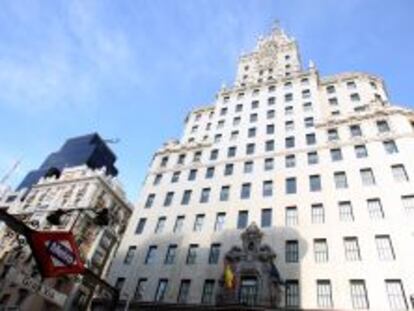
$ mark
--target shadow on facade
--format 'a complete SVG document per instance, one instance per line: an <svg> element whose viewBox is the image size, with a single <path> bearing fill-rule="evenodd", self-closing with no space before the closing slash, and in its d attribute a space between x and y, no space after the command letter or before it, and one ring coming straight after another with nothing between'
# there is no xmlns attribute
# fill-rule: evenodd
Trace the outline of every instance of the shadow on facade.
<svg viewBox="0 0 414 311"><path fill-rule="evenodd" d="M192 235L188 236L174 234L154 235L138 246L139 254L133 264L137 264L137 269L124 270L130 274L124 276L127 281L123 285L118 306L120 310L125 310L128 305L128 310L280 310L287 306L291 309L300 308L299 283L301 278L300 264L308 249L307 243L293 227L272 227L259 229L253 222L245 230L229 229L213 233L208 239L212 245L201 247L203 241ZM147 256L148 248L153 245L157 245L157 257L155 262L149 265L143 264ZM92 310L106 310L109 303L108 299L98 298L93 301ZM166 264L168 245L176 245L173 264ZM167 280L166 288L161 301L155 301L162 280ZM195 262L191 263L190 245L197 245ZM212 293L206 293L207 281L214 284ZM219 245L219 258L216 262L213 247ZM189 290L184 290L182 284L189 281ZM125 258L126 254L118 253L118 260ZM110 280L112 284L116 284L116 279Z"/></svg>

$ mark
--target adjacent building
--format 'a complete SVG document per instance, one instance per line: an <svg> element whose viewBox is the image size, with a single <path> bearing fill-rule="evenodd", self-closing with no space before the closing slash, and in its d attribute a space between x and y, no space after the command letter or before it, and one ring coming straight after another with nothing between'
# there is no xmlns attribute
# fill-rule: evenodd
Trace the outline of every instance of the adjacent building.
<svg viewBox="0 0 414 311"><path fill-rule="evenodd" d="M414 111L390 103L384 82L379 76L360 72L345 72L327 76L321 75L313 62L305 69L300 58L297 42L276 26L267 36L260 38L254 51L239 58L235 80L232 86L222 88L211 105L196 109L187 115L181 140L168 142L155 153L139 198L107 279L121 291L122 304L132 309L161 308L177 306L176 310L203 308L217 304L237 304L306 309L338 309L409 310L414 293L414 166L411 154L414 150Z"/></svg>

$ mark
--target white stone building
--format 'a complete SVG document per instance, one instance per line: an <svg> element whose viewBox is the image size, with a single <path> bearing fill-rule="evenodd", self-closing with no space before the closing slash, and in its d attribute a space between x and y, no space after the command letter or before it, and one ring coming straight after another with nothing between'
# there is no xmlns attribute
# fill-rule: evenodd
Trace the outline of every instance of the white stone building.
<svg viewBox="0 0 414 311"><path fill-rule="evenodd" d="M0 207L21 220L34 229L45 231L72 231L79 248L81 257L86 266L102 278L107 271L124 232L129 218L132 212L131 207L120 184L116 178L106 174L104 168L93 170L83 165L71 168L66 168L62 172L54 171L47 177L42 178L27 191L9 192L0 203ZM23 239L23 244L19 246L18 240L22 241L22 237L18 238L14 232L4 226L0 233L0 311L3 306L7 310L85 310L92 297L94 288L80 276L70 275L57 278L52 278L42 281L38 271L31 251ZM59 208L65 211L77 210L62 216L60 225L51 225L46 218ZM96 214L104 208L109 210L109 224L105 226L97 226L93 220ZM43 289L47 289L48 294L43 290L32 290L31 286L26 286L17 280L26 276L33 282L43 284Z"/></svg>
<svg viewBox="0 0 414 311"><path fill-rule="evenodd" d="M155 154L130 222L109 274L109 280L121 290L123 299L129 300L131 307L135 300L196 304L214 304L218 284L224 269L223 256L234 245L240 245L241 230L254 221L264 233L264 240L277 255L275 263L284 282L281 307L310 309L337 309L406 310L413 308L410 298L414 293L414 164L411 153L414 149L414 111L390 104L384 82L380 77L362 72L346 72L331 76L321 76L312 61L306 69L302 67L297 42L276 27L270 34L260 39L254 52L240 57L234 85L220 89L213 104L194 110L187 116L181 140L168 142ZM260 279L240 285L255 288Z"/></svg>

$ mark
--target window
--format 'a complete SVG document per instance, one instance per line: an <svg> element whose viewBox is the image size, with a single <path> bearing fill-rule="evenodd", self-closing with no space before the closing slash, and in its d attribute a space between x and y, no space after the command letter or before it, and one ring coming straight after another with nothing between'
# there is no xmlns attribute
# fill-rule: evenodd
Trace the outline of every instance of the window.
<svg viewBox="0 0 414 311"><path fill-rule="evenodd" d="M225 96L224 98L223 96L223 103L227 103L230 99L230 97L229 96Z"/></svg>
<svg viewBox="0 0 414 311"><path fill-rule="evenodd" d="M192 181L196 179L197 171L196 169L192 169L189 171L188 180L191 181Z"/></svg>
<svg viewBox="0 0 414 311"><path fill-rule="evenodd" d="M186 279L185 280L181 280L179 291L177 299L178 304L179 303L187 303L188 298L190 289L191 281Z"/></svg>
<svg viewBox="0 0 414 311"><path fill-rule="evenodd" d="M334 85L330 85L326 87L326 92L329 94L335 93L335 87Z"/></svg>
<svg viewBox="0 0 414 311"><path fill-rule="evenodd" d="M285 158L285 167L288 168L295 167L296 162L295 159L295 155L287 155Z"/></svg>
<svg viewBox="0 0 414 311"><path fill-rule="evenodd" d="M393 248L390 237L389 235L376 235L375 238L378 255L379 259L382 261L390 261L395 260L395 256Z"/></svg>
<svg viewBox="0 0 414 311"><path fill-rule="evenodd" d="M253 102L252 100L251 107L253 109L257 109L259 106L259 101L255 100Z"/></svg>
<svg viewBox="0 0 414 311"><path fill-rule="evenodd" d="M153 203L155 199L155 194L149 194L145 203L145 206L143 207L148 208L152 207Z"/></svg>
<svg viewBox="0 0 414 311"><path fill-rule="evenodd" d="M368 168L364 168L366 169L361 169L360 172L361 179L364 186L368 186L375 185L375 178L372 169Z"/></svg>
<svg viewBox="0 0 414 311"><path fill-rule="evenodd" d="M159 217L156 225L154 233L162 233L164 229L166 220L166 217Z"/></svg>
<svg viewBox="0 0 414 311"><path fill-rule="evenodd" d="M346 84L347 88L350 89L355 89L356 87L356 83L353 81L348 81Z"/></svg>
<svg viewBox="0 0 414 311"><path fill-rule="evenodd" d="M267 171L273 170L274 166L274 159L272 158L266 158L264 161L264 170Z"/></svg>
<svg viewBox="0 0 414 311"><path fill-rule="evenodd" d="M291 136L290 137L286 137L285 140L285 147L287 148L291 148L295 147L295 137Z"/></svg>
<svg viewBox="0 0 414 311"><path fill-rule="evenodd" d="M206 169L206 173L205 178L210 179L214 176L214 174L215 168L213 167L209 167Z"/></svg>
<svg viewBox="0 0 414 311"><path fill-rule="evenodd" d="M356 158L364 158L368 156L366 146L364 145L357 145L354 147L355 153Z"/></svg>
<svg viewBox="0 0 414 311"><path fill-rule="evenodd" d="M244 183L243 185L242 183L241 192L241 199L246 199L250 198L251 188L251 183Z"/></svg>
<svg viewBox="0 0 414 311"><path fill-rule="evenodd" d="M289 93L285 94L284 98L285 102L291 102L293 99L293 95L292 93Z"/></svg>
<svg viewBox="0 0 414 311"><path fill-rule="evenodd" d="M302 93L302 98L305 99L309 98L311 95L311 93L309 89L305 89L307 90L303 90Z"/></svg>
<svg viewBox="0 0 414 311"><path fill-rule="evenodd" d="M137 225L135 232L135 234L142 234L146 223L146 220L148 219L144 218L140 218Z"/></svg>
<svg viewBox="0 0 414 311"><path fill-rule="evenodd" d="M273 182L271 181L265 181L263 182L262 193L263 197L269 197L273 195Z"/></svg>
<svg viewBox="0 0 414 311"><path fill-rule="evenodd" d="M369 304L367 294L367 292L364 280L351 280L350 282L351 302L352 300L353 309L369 309Z"/></svg>
<svg viewBox="0 0 414 311"><path fill-rule="evenodd" d="M171 178L171 183L175 183L178 182L180 176L180 172L179 171L175 171L177 172L174 172Z"/></svg>
<svg viewBox="0 0 414 311"><path fill-rule="evenodd" d="M402 203L403 206L405 210L409 213L414 213L414 195L406 195L401 197Z"/></svg>
<svg viewBox="0 0 414 311"><path fill-rule="evenodd" d="M310 191L313 192L317 191L321 191L321 180L320 175L313 175L309 176Z"/></svg>
<svg viewBox="0 0 414 311"><path fill-rule="evenodd" d="M312 223L316 224L317 223L324 223L325 221L325 217L324 208L322 204L313 204L311 207L311 219Z"/></svg>
<svg viewBox="0 0 414 311"><path fill-rule="evenodd" d="M314 152L310 152L307 154L308 164L311 165L317 164L319 161L318 154L315 150Z"/></svg>
<svg viewBox="0 0 414 311"><path fill-rule="evenodd" d="M243 229L247 227L248 221L248 211L239 211L238 216L237 229Z"/></svg>
<svg viewBox="0 0 414 311"><path fill-rule="evenodd" d="M407 182L409 179L405 169L403 165L401 164L397 164L399 165L395 165L391 166L392 174L395 182L399 182L397 183L403 182Z"/></svg>
<svg viewBox="0 0 414 311"><path fill-rule="evenodd" d="M289 206L291 207L286 207L285 216L285 222L286 226L293 226L298 225L298 218L297 207L295 206Z"/></svg>
<svg viewBox="0 0 414 311"><path fill-rule="evenodd" d="M288 263L297 263L299 260L299 248L298 241L296 240L287 240L285 246L285 262Z"/></svg>
<svg viewBox="0 0 414 311"><path fill-rule="evenodd" d="M227 108L222 108L220 111L220 115L223 116L225 116L227 114L228 110Z"/></svg>
<svg viewBox="0 0 414 311"><path fill-rule="evenodd" d="M253 122L251 123L257 122L258 118L258 114L256 113L252 113L254 114L250 114L250 122Z"/></svg>
<svg viewBox="0 0 414 311"><path fill-rule="evenodd" d="M319 308L332 308L333 306L332 291L331 284L330 280L317 280L317 304Z"/></svg>
<svg viewBox="0 0 414 311"><path fill-rule="evenodd" d="M266 152L273 151L274 151L274 140L269 140L265 142L265 150Z"/></svg>
<svg viewBox="0 0 414 311"><path fill-rule="evenodd" d="M167 192L164 202L164 206L167 207L171 205L173 200L174 194L174 192Z"/></svg>
<svg viewBox="0 0 414 311"><path fill-rule="evenodd" d="M327 262L328 260L328 249L327 240L325 239L314 239L314 252L315 262L321 263L322 262Z"/></svg>
<svg viewBox="0 0 414 311"><path fill-rule="evenodd" d="M230 157L234 157L236 154L236 147L234 146L228 148L227 156L230 158Z"/></svg>
<svg viewBox="0 0 414 311"><path fill-rule="evenodd" d="M222 134L216 134L214 137L214 142L216 143L220 142L222 138Z"/></svg>
<svg viewBox="0 0 414 311"><path fill-rule="evenodd" d="M156 258L157 247L158 246L152 245L150 246L149 246L145 260L145 264L153 264L155 262Z"/></svg>
<svg viewBox="0 0 414 311"><path fill-rule="evenodd" d="M286 283L285 296L285 303L286 307L299 307L300 303L299 290L299 282L296 280L286 280L285 285Z"/></svg>
<svg viewBox="0 0 414 311"><path fill-rule="evenodd" d="M306 134L306 141L307 145L312 145L316 144L316 137L314 133L308 133L310 134Z"/></svg>
<svg viewBox="0 0 414 311"><path fill-rule="evenodd" d="M201 192L200 199L199 203L207 203L209 200L211 189L209 188L203 188Z"/></svg>
<svg viewBox="0 0 414 311"><path fill-rule="evenodd" d="M334 148L336 149L331 149L330 151L331 159L333 162L337 161L341 161L343 159L342 154L342 152L340 148Z"/></svg>
<svg viewBox="0 0 414 311"><path fill-rule="evenodd" d="M154 301L161 302L164 300L167 289L168 283L168 279L160 279L159 281L155 295Z"/></svg>
<svg viewBox="0 0 414 311"><path fill-rule="evenodd" d="M239 131L232 131L231 134L230 140L235 140L237 139L239 135Z"/></svg>
<svg viewBox="0 0 414 311"><path fill-rule="evenodd" d="M215 280L210 279L206 279L208 280L205 280L202 293L201 303L204 304L213 304L214 300L214 290Z"/></svg>
<svg viewBox="0 0 414 311"><path fill-rule="evenodd" d="M198 126L196 125L191 128L191 133L196 133L198 129Z"/></svg>
<svg viewBox="0 0 414 311"><path fill-rule="evenodd" d="M194 264L196 263L198 247L199 247L198 244L190 244L188 250L186 261L186 264Z"/></svg>
<svg viewBox="0 0 414 311"><path fill-rule="evenodd" d="M380 199L371 199L367 200L367 206L369 215L371 219L380 219L384 218L384 215L382 205Z"/></svg>
<svg viewBox="0 0 414 311"><path fill-rule="evenodd" d="M248 131L248 138L251 138L256 136L256 129L254 126L253 128L249 128Z"/></svg>
<svg viewBox="0 0 414 311"><path fill-rule="evenodd" d="M198 151L194 153L193 162L200 162L202 153L201 151Z"/></svg>
<svg viewBox="0 0 414 311"><path fill-rule="evenodd" d="M135 246L129 246L127 253L124 259L124 264L128 264L127 265L131 263L133 258L134 258L136 251L137 247Z"/></svg>
<svg viewBox="0 0 414 311"><path fill-rule="evenodd" d="M211 123L209 123L211 122L207 123L205 128L207 132L208 131L211 129Z"/></svg>
<svg viewBox="0 0 414 311"><path fill-rule="evenodd" d="M119 279L118 277L115 285L115 288L120 292L121 292L125 282L125 278L121 277Z"/></svg>
<svg viewBox="0 0 414 311"><path fill-rule="evenodd" d="M250 143L246 145L246 155L250 155L254 154L255 149L255 145L254 143Z"/></svg>
<svg viewBox="0 0 414 311"><path fill-rule="evenodd" d="M358 137L362 136L362 132L360 126L361 125L351 125L350 128L351 137Z"/></svg>
<svg viewBox="0 0 414 311"><path fill-rule="evenodd" d="M285 114L286 116L294 114L293 113L293 106L286 106L285 109Z"/></svg>
<svg viewBox="0 0 414 311"><path fill-rule="evenodd" d="M294 122L291 120L287 121L285 123L285 130L286 132L293 131L294 129Z"/></svg>
<svg viewBox="0 0 414 311"><path fill-rule="evenodd" d="M230 190L230 186L223 186L221 187L220 196L220 201L227 201L229 200Z"/></svg>
<svg viewBox="0 0 414 311"><path fill-rule="evenodd" d="M243 105L241 104L237 104L235 108L235 112L241 112L243 107Z"/></svg>
<svg viewBox="0 0 414 311"><path fill-rule="evenodd" d="M162 178L162 174L156 174L154 178L153 185L158 185L160 183Z"/></svg>
<svg viewBox="0 0 414 311"><path fill-rule="evenodd" d="M145 290L147 282L148 281L147 278L140 278L138 281L134 295L134 298L132 299L141 300L142 300L144 295Z"/></svg>
<svg viewBox="0 0 414 311"><path fill-rule="evenodd" d="M272 209L268 208L266 209L262 209L261 214L261 227L263 228L267 227L271 227L272 223Z"/></svg>
<svg viewBox="0 0 414 311"><path fill-rule="evenodd" d="M407 303L403 287L401 280L385 280L386 290L389 304L390 310L407 310L409 309Z"/></svg>
<svg viewBox="0 0 414 311"><path fill-rule="evenodd" d="M331 97L333 98L329 98L328 101L331 106L337 106L338 104L338 99L335 97Z"/></svg>
<svg viewBox="0 0 414 311"><path fill-rule="evenodd" d="M202 229L203 224L205 216L204 214L200 214L196 215L196 216L194 224L193 231L198 232L200 232Z"/></svg>
<svg viewBox="0 0 414 311"><path fill-rule="evenodd" d="M219 261L221 244L217 243L212 243L214 244L211 244L209 256L208 263L211 264L217 264Z"/></svg>
<svg viewBox="0 0 414 311"><path fill-rule="evenodd" d="M252 173L253 171L253 161L248 161L244 162L244 173Z"/></svg>
<svg viewBox="0 0 414 311"><path fill-rule="evenodd" d="M354 93L350 95L350 98L352 102L358 102L360 101L360 97L358 93Z"/></svg>
<svg viewBox="0 0 414 311"><path fill-rule="evenodd" d="M239 117L235 117L233 120L233 126L238 126L240 124L241 120L241 118Z"/></svg>
<svg viewBox="0 0 414 311"><path fill-rule="evenodd" d="M218 149L213 149L210 154L210 160L216 160L218 157Z"/></svg>
<svg viewBox="0 0 414 311"><path fill-rule="evenodd" d="M313 111L312 103L310 102L305 102L303 105L303 111L305 112L309 112Z"/></svg>
<svg viewBox="0 0 414 311"><path fill-rule="evenodd" d="M337 129L330 129L327 131L328 137L328 141L335 141L339 139L339 137Z"/></svg>
<svg viewBox="0 0 414 311"><path fill-rule="evenodd" d="M217 125L217 129L222 129L224 127L225 121L223 120L219 120L221 121L218 121Z"/></svg>
<svg viewBox="0 0 414 311"><path fill-rule="evenodd" d="M185 216L181 215L182 216L177 216L173 231L175 233L180 233L182 230L184 224Z"/></svg>
<svg viewBox="0 0 414 311"><path fill-rule="evenodd" d="M177 250L177 245L175 244L170 244L168 247L166 255L164 262L164 264L169 265L175 264L174 263L175 259Z"/></svg>
<svg viewBox="0 0 414 311"><path fill-rule="evenodd" d="M268 100L268 105L270 106L275 104L275 97L269 97ZM269 88L269 92L273 92L275 90L275 86L270 86Z"/></svg>
<svg viewBox="0 0 414 311"><path fill-rule="evenodd" d="M347 178L345 172L336 172L334 173L334 177L335 185L336 189L341 189L348 188Z"/></svg>
<svg viewBox="0 0 414 311"><path fill-rule="evenodd" d="M385 120L380 120L376 122L378 131L380 133L385 133L390 131L390 128L387 121Z"/></svg>
<svg viewBox="0 0 414 311"><path fill-rule="evenodd" d="M215 224L214 227L214 231L220 231L224 228L225 220L226 213L220 212L222 213L217 213L216 218Z"/></svg>
<svg viewBox="0 0 414 311"><path fill-rule="evenodd" d="M293 194L297 192L296 178L294 177L289 177L291 178L286 178L285 185L286 183L286 194Z"/></svg>
<svg viewBox="0 0 414 311"><path fill-rule="evenodd" d="M346 237L345 236L344 241L345 259L348 261L360 261L361 259L360 250L358 241L357 237Z"/></svg>
<svg viewBox="0 0 414 311"><path fill-rule="evenodd" d="M385 150L387 154L391 154L398 153L398 149L396 144L394 140L387 140L389 141L384 141L383 144Z"/></svg>
<svg viewBox="0 0 414 311"><path fill-rule="evenodd" d="M274 124L268 124L266 127L266 134L274 134L275 127Z"/></svg>
<svg viewBox="0 0 414 311"><path fill-rule="evenodd" d="M162 157L160 166L162 167L166 167L168 163L169 157L167 156L163 156L165 157Z"/></svg>
<svg viewBox="0 0 414 311"><path fill-rule="evenodd" d="M188 205L191 199L192 191L193 190L186 190L183 192L183 196L181 202L182 205Z"/></svg>
<svg viewBox="0 0 414 311"><path fill-rule="evenodd" d="M339 217L340 221L350 221L350 222L354 221L353 211L352 207L351 202L347 201L343 201L338 203L339 211Z"/></svg>
<svg viewBox="0 0 414 311"><path fill-rule="evenodd" d="M225 167L224 174L225 176L229 176L233 174L233 170L234 166L233 164L226 164Z"/></svg>
<svg viewBox="0 0 414 311"><path fill-rule="evenodd" d="M314 126L314 118L312 117L308 117L304 119L304 122L305 128L310 128Z"/></svg>

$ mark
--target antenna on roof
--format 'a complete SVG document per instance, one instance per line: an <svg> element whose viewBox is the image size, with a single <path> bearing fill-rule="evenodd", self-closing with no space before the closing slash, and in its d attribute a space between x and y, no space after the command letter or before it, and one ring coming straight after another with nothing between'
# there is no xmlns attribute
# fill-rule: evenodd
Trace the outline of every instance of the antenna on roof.
<svg viewBox="0 0 414 311"><path fill-rule="evenodd" d="M120 140L119 138L114 138L112 139L104 139L104 143L105 142L109 144L117 144L121 141Z"/></svg>
<svg viewBox="0 0 414 311"><path fill-rule="evenodd" d="M11 167L1 179L0 182L0 184L2 184L6 182L16 170L21 163L21 159L17 160L15 160Z"/></svg>

